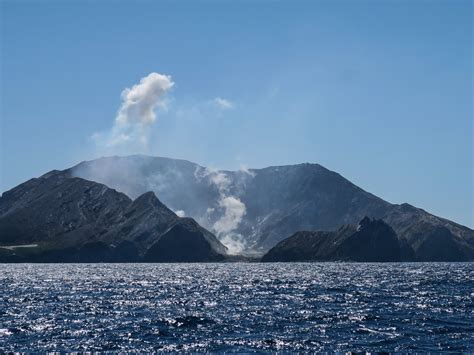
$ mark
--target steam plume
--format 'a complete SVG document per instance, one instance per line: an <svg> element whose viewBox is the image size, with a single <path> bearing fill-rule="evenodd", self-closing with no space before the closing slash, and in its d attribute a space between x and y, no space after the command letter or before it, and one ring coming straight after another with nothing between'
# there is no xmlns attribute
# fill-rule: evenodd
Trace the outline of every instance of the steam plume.
<svg viewBox="0 0 474 355"><path fill-rule="evenodd" d="M223 209L223 213L219 219L215 221L211 228L214 231L221 242L228 247L230 254L236 254L242 252L245 248L245 242L241 235L235 232L238 226L241 222L246 213L246 205L237 197L232 195L229 189L231 181L227 175L223 172L207 168L203 171L195 172L195 176L198 178L207 177L212 184L215 185L219 193L219 198L217 202L218 207ZM214 213L216 209L212 208L208 208L208 213Z"/></svg>
<svg viewBox="0 0 474 355"><path fill-rule="evenodd" d="M156 120L156 109L160 107L166 109L166 102L163 97L174 85L170 76L152 72L130 88L125 88L121 93L122 102L110 132L102 133L95 133L92 137L98 145L102 145L109 148L126 143L137 144L145 148L147 147L150 128Z"/></svg>

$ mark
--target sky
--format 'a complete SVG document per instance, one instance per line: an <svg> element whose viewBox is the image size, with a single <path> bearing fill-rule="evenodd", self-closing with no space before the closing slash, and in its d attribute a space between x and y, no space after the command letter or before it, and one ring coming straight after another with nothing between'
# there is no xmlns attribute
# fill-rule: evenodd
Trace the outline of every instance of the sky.
<svg viewBox="0 0 474 355"><path fill-rule="evenodd" d="M0 0L1 43L0 114L0 191L5 191L24 181L53 169L65 169L81 161L107 155L141 153L189 160L205 166L225 169L252 168L308 162L320 164L339 173L360 187L392 203L407 202L438 215L474 228L473 95L473 2L460 0L310 1L48 1Z"/></svg>

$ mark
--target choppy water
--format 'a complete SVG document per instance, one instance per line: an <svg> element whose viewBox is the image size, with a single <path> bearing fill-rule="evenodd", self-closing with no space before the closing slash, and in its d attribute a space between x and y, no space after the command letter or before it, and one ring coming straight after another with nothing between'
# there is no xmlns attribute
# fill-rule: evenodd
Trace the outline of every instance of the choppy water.
<svg viewBox="0 0 474 355"><path fill-rule="evenodd" d="M474 351L474 263L380 264L326 263L303 264L98 264L0 265L0 350L135 350L230 351L301 350L370 351Z"/></svg>

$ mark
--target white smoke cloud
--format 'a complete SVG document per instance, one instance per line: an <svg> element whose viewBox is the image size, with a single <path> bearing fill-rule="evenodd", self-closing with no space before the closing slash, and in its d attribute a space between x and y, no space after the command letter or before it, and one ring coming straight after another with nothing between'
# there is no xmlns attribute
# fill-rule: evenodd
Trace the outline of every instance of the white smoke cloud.
<svg viewBox="0 0 474 355"><path fill-rule="evenodd" d="M216 186L221 194L225 194L226 193L231 182L230 180L225 173L217 171L211 171L210 174L210 179L212 183Z"/></svg>
<svg viewBox="0 0 474 355"><path fill-rule="evenodd" d="M133 144L146 148L148 144L148 140L151 126L156 120L156 110L159 108L166 109L167 103L163 96L175 85L170 76L152 72L130 88L125 88L121 94L122 102L115 119L114 124L109 132L93 133L92 138L98 146L103 146L107 148L123 145L124 143Z"/></svg>
<svg viewBox="0 0 474 355"><path fill-rule="evenodd" d="M234 233L233 234L229 234L221 236L219 239L221 243L225 245L228 249L228 253L232 255L236 255L240 254L244 251L246 250L246 244L245 240L242 235Z"/></svg>
<svg viewBox="0 0 474 355"><path fill-rule="evenodd" d="M217 97L213 99L213 103L219 108L225 110L231 109L234 108L234 104L230 101L226 99L224 99L220 97Z"/></svg>
<svg viewBox="0 0 474 355"><path fill-rule="evenodd" d="M121 94L121 103L112 126L108 131L94 133L91 137L98 147L107 149L102 153L128 154L138 149L142 152L147 149L151 129L157 118L157 110L167 110L166 95L175 85L170 76L153 72L142 78L136 85L124 89ZM232 181L226 173L210 169L202 169L194 173L197 178L207 177L212 184L217 188L219 196L217 203L207 209L205 216L209 226L221 241L229 247L231 253L237 253L244 250L245 244L242 236L235 232L246 213L246 206L241 200L230 192ZM213 115L217 117L226 111L235 108L234 103L220 96L200 103L189 112L199 118ZM157 174L146 179L146 187L156 192L158 196L169 188L169 182L172 177L167 174ZM138 195L133 183L129 186L125 181L120 188L132 196ZM186 110L182 108L174 113L178 119ZM181 217L187 215L183 210L179 209L174 212ZM100 175L106 175L106 167L100 167ZM242 170L250 174L247 168ZM192 211L185 209L192 215Z"/></svg>
<svg viewBox="0 0 474 355"><path fill-rule="evenodd" d="M143 125L148 125L154 122L156 119L155 109L159 106L166 107L166 102L162 100L163 94L173 87L174 83L169 76L153 72L140 80L140 83L135 85L131 88L124 89L121 95L123 101L116 118L116 123L122 126L128 124L137 123Z"/></svg>
<svg viewBox="0 0 474 355"><path fill-rule="evenodd" d="M237 197L232 195L230 188L232 182L226 173L214 169L207 168L203 169L196 169L194 174L197 179L201 179L207 177L212 184L217 188L219 195L216 207L209 207L207 210L208 218L219 209L223 211L218 220L213 223L211 227L212 231L216 234L219 239L228 249L230 254L237 254L245 250L246 245L243 237L235 231L241 222L246 213L246 205Z"/></svg>
<svg viewBox="0 0 474 355"><path fill-rule="evenodd" d="M213 228L218 234L227 234L231 232L238 227L243 217L246 213L246 208L244 203L243 203L237 198L233 196L229 196L221 195L218 203L219 207L224 208L224 213L222 217L214 223Z"/></svg>
<svg viewBox="0 0 474 355"><path fill-rule="evenodd" d="M249 169L246 165L242 164L241 163L239 170L239 171L249 175L251 177L255 177L255 173L253 171L249 170Z"/></svg>

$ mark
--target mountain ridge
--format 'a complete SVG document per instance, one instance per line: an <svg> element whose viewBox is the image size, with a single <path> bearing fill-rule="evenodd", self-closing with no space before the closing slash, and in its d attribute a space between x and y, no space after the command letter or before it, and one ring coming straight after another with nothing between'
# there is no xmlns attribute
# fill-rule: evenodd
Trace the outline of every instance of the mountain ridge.
<svg viewBox="0 0 474 355"><path fill-rule="evenodd" d="M69 182L79 178L89 183L96 182L94 196L100 196L108 191L115 191L125 205L128 221L120 222L122 230L113 230L125 240L137 238L143 242L138 248L142 254L152 246L153 237L146 233L147 228L163 226L153 213L155 208L162 212L157 214L168 218L167 230L172 229L172 221L177 220L176 211L182 216L192 217L201 228L198 232L210 243L207 232L211 231L228 247L231 254L263 255L284 239L300 231L337 231L341 226L355 224L367 216L373 219L381 219L393 228L398 237L408 241L410 247L420 255L428 259L435 257L438 251L432 245L448 245L454 256L459 249L474 251L474 231L465 226L434 215L408 204L392 204L359 187L338 173L330 170L319 164L306 163L266 167L261 169L243 169L236 171L209 169L186 160L135 155L107 157L82 162L62 171L54 170L36 178L28 180L21 185L33 188L41 181L54 175L59 180L68 178ZM0 215L9 203L21 206L29 201L28 195L12 198L15 188L2 194L3 202L0 206ZM109 241L113 240L113 236L103 232ZM143 214L139 216L137 210L139 206ZM215 242L215 249L223 251ZM162 234L166 230L157 228ZM190 233L196 230L192 227Z"/></svg>
<svg viewBox="0 0 474 355"><path fill-rule="evenodd" d="M267 252L262 258L263 262L333 261L384 262L398 262L403 261L407 262L440 261L467 261L474 260L474 249L460 248L452 242L448 234L438 234L429 241L430 245L423 246L423 243L414 249L404 237L396 234L394 230L384 221L365 217L356 225L344 225L336 231L299 231L281 241Z"/></svg>
<svg viewBox="0 0 474 355"><path fill-rule="evenodd" d="M357 225L343 225L336 231L301 231L296 233L280 242L263 256L262 261L267 262L296 261L342 261L387 262L412 261L405 258L403 254L411 254L402 250L404 245L390 226L381 220L372 220L365 216Z"/></svg>
<svg viewBox="0 0 474 355"><path fill-rule="evenodd" d="M99 183L71 176L70 172L53 170L37 178L31 179L4 193L0 199L0 260L6 261L77 262L121 261L138 261L143 259L151 247L160 248L161 239L172 229L178 226L182 226L180 238L187 238L191 235L206 247L200 249L207 255L201 255L195 250L188 251L185 244L174 245L175 249L167 249L166 261L216 261L225 259L227 253L225 247L209 232L189 218L180 218L157 198L153 192L147 192L133 200L124 194ZM154 261L163 261L155 258Z"/></svg>
<svg viewBox="0 0 474 355"><path fill-rule="evenodd" d="M232 229L226 233L243 245L243 251L262 255L284 238L300 230L336 230L342 225L358 223L364 216L386 220L399 233L410 239L421 231L445 226L455 238L460 238L469 245L474 244L474 231L465 226L434 215L407 204L393 204L359 187L338 173L316 163L306 163L272 166L260 169L230 170L212 170L186 160L139 155L107 158L82 162L71 168L72 174L104 183L131 196L147 190L154 190L166 205L175 211L180 210L193 217L202 225L223 239L223 234L216 228L231 211L223 206L223 198L231 196L241 203L241 214L236 218ZM121 176L123 171L127 171L126 177Z"/></svg>

